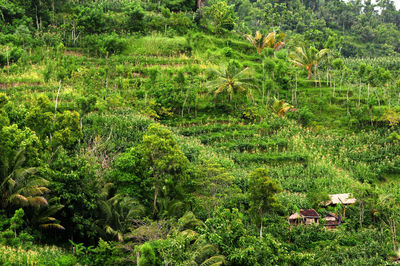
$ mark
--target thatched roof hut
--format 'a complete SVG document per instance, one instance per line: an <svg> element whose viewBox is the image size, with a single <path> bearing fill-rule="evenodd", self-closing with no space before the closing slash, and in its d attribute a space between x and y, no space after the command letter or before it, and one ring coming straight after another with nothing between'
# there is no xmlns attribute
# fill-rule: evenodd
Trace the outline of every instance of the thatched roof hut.
<svg viewBox="0 0 400 266"><path fill-rule="evenodd" d="M341 204L344 205L348 205L353 204L357 201L356 200L350 193L344 193L342 194L329 194L330 200L328 200L325 204L325 206Z"/></svg>
<svg viewBox="0 0 400 266"><path fill-rule="evenodd" d="M313 209L301 209L297 214L297 212L289 216L288 219L289 224L294 225L302 224L303 223L307 225L313 224L314 223L318 224L319 223L320 215Z"/></svg>
<svg viewBox="0 0 400 266"><path fill-rule="evenodd" d="M326 222L326 227L330 229L334 229L341 224L341 217L340 217L333 213L328 213L324 218L324 219Z"/></svg>

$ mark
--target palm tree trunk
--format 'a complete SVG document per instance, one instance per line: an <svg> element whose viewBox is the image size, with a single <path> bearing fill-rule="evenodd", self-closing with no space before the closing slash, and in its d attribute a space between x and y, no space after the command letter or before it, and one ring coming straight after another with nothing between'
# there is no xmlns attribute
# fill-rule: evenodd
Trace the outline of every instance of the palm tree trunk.
<svg viewBox="0 0 400 266"><path fill-rule="evenodd" d="M327 67L327 72L326 77L327 75L326 80L326 85L328 88L329 84L329 67Z"/></svg>
<svg viewBox="0 0 400 266"><path fill-rule="evenodd" d="M61 80L59 80L59 86L56 98L55 106L55 110L54 119L55 120L57 112L57 107L59 95L61 87Z"/></svg>
<svg viewBox="0 0 400 266"><path fill-rule="evenodd" d="M358 106L360 109L360 105L361 93L361 85L362 87L361 83L361 79L360 77L359 89L359 93Z"/></svg>
<svg viewBox="0 0 400 266"><path fill-rule="evenodd" d="M376 89L374 89L374 91L378 101L378 105L380 106L380 98L379 97Z"/></svg>
<svg viewBox="0 0 400 266"><path fill-rule="evenodd" d="M265 88L265 68L264 61L265 59L263 54L262 63L263 72L262 85L262 104L264 105Z"/></svg>
<svg viewBox="0 0 400 266"><path fill-rule="evenodd" d="M294 101L295 103L297 108L297 90L298 82L297 69L296 71L296 79L295 84L294 97Z"/></svg>
<svg viewBox="0 0 400 266"><path fill-rule="evenodd" d="M336 83L334 80L333 85L333 92L332 96L335 97L335 91Z"/></svg>
<svg viewBox="0 0 400 266"><path fill-rule="evenodd" d="M153 207L153 217L155 217L157 210L157 199L159 190L158 188L158 184L156 180L154 183L154 187L155 191L154 192Z"/></svg>
<svg viewBox="0 0 400 266"><path fill-rule="evenodd" d="M182 114L181 114L183 118L184 111L184 108L186 104L188 96L188 90L187 92L182 106Z"/></svg>
<svg viewBox="0 0 400 266"><path fill-rule="evenodd" d="M311 76L311 69L307 69L308 73L307 80L310 80Z"/></svg>
<svg viewBox="0 0 400 266"><path fill-rule="evenodd" d="M360 200L359 205L359 218L360 216L359 222L361 231L363 231L363 227L364 211L364 202Z"/></svg>
<svg viewBox="0 0 400 266"><path fill-rule="evenodd" d="M347 86L347 92L346 96L347 104L347 115L350 115L349 108L349 90Z"/></svg>

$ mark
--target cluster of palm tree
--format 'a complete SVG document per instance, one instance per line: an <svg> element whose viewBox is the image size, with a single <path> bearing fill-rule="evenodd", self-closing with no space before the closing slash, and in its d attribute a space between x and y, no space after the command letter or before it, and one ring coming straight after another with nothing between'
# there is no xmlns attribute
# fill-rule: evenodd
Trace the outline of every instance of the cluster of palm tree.
<svg viewBox="0 0 400 266"><path fill-rule="evenodd" d="M235 96L243 93L249 96L253 99L252 94L252 89L255 88L254 81L253 72L248 68L240 70L224 65L217 69L210 69L216 78L213 80L206 83L206 87L213 93L215 97L223 93L227 93L228 101L232 101ZM328 49L324 49L318 50L313 47L306 48L304 45L300 47L296 47L293 51L289 53L289 59L292 64L298 67L305 69L308 73L307 78L309 81L314 71L314 75L316 75L319 64L332 52ZM264 62L266 56L262 53L266 47L273 49L274 53L285 46L285 34L282 33L278 34L274 31L264 35L258 31L257 31L254 36L247 34L243 35L254 47L258 54L262 55L262 65L263 73L261 94L262 92L262 103L264 103L265 97L265 75L266 77Z"/></svg>
<svg viewBox="0 0 400 266"><path fill-rule="evenodd" d="M50 204L44 196L49 190L46 186L48 185L48 181L37 175L39 169L35 167L26 167L25 161L26 163L25 149L22 148L13 154L4 153L0 155L0 196L2 201L1 208L7 210L12 210L21 207L31 207L33 210L33 214L29 221L33 225L43 229L52 228L64 229L53 216L53 215L64 206L51 201L50 199Z"/></svg>
<svg viewBox="0 0 400 266"><path fill-rule="evenodd" d="M266 47L272 48L274 52L274 56L275 56L275 52L281 49L285 44L284 40L285 36L285 34L281 33L277 35L277 33L275 32L268 33L267 35L264 35L257 31L254 37L250 35L246 34L243 36L253 45L259 55ZM262 82L262 102L264 105L265 93L265 61L265 57L266 56L262 55L262 67L263 71Z"/></svg>
<svg viewBox="0 0 400 266"><path fill-rule="evenodd" d="M131 221L144 215L145 210L144 206L140 204L138 200L121 194L115 193L115 189L113 183L106 183L100 191L99 208L99 219L95 221L94 225L100 233L101 236L106 239L114 239L120 241L120 242L124 240L124 235L128 230L131 224Z"/></svg>
<svg viewBox="0 0 400 266"><path fill-rule="evenodd" d="M2 198L2 208L5 209L10 205L21 206L29 206L38 207L48 205L47 199L42 196L50 190L45 186L48 182L44 179L36 176L38 169L34 167L23 167L26 160L24 150L20 148L10 159L5 153L0 156L0 194Z"/></svg>

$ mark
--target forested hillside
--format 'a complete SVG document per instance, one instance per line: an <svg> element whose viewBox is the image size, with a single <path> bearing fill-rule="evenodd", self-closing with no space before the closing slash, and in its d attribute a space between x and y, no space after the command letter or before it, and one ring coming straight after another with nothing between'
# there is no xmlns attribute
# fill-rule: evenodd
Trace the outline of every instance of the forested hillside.
<svg viewBox="0 0 400 266"><path fill-rule="evenodd" d="M391 0L369 1L314 0L297 1L247 0L92 0L0 0L0 264L12 265L391 265L400 259L399 225L400 219L400 89L400 13Z"/></svg>

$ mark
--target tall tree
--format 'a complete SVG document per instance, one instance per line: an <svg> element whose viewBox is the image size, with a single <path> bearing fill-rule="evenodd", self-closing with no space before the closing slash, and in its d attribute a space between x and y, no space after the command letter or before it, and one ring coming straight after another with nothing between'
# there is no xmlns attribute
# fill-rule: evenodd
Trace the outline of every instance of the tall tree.
<svg viewBox="0 0 400 266"><path fill-rule="evenodd" d="M146 165L148 165L153 185L154 194L153 197L153 216L156 217L159 211L157 206L157 202L160 191L163 187L176 186L179 180L182 180L185 176L189 161L179 148L177 142L173 137L171 131L158 124L153 124L149 126L147 133L143 136L143 140L140 148L140 152ZM172 198L173 198L173 195L168 195Z"/></svg>
<svg viewBox="0 0 400 266"><path fill-rule="evenodd" d="M216 98L220 93L226 93L230 102L233 98L240 93L244 93L251 96L251 89L255 86L251 83L254 79L251 70L247 68L240 70L235 67L225 66L227 65L223 65L218 69L213 69L209 70L217 77L215 79L206 83L206 87L210 88Z"/></svg>
<svg viewBox="0 0 400 266"><path fill-rule="evenodd" d="M382 190L379 196L377 204L377 211L375 214L385 226L387 226L391 234L393 251L395 254L397 250L396 244L397 240L397 228L399 221L400 203L399 205L400 200L399 185L390 184L390 186L386 186L386 189Z"/></svg>
<svg viewBox="0 0 400 266"><path fill-rule="evenodd" d="M249 197L251 209L252 212L257 215L260 223L260 228L259 235L261 239L263 235L263 221L266 214L270 211L277 207L279 202L275 196L275 194L281 191L280 186L272 178L268 177L268 171L263 168L259 168L249 174Z"/></svg>

